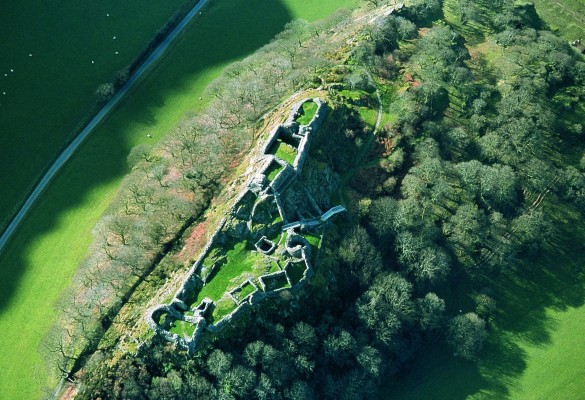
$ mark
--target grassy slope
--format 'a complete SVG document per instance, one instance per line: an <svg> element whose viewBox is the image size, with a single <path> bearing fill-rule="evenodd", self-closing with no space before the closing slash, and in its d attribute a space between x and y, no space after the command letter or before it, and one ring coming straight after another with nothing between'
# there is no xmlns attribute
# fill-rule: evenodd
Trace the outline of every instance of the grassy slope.
<svg viewBox="0 0 585 400"><path fill-rule="evenodd" d="M518 273L506 276L494 284L495 296L500 311L491 327L491 335L481 360L476 364L454 358L451 351L442 344L429 345L409 369L384 386L386 398L399 399L431 399L470 400L499 399L522 400L575 399L582 398L585 391L585 348L582 342L582 333L585 326L585 255L583 251L585 236L581 216L553 205L544 203L568 240L550 244L536 263L520 265ZM552 9L550 3L535 0L540 16L550 25L552 20L562 23L559 18L569 18L569 28L575 20L565 14L541 13ZM495 65L502 63L501 52L487 53L487 58ZM456 299L456 304L468 311L472 303L471 298ZM449 9L450 1L446 1L445 15L450 23L457 23ZM556 4L575 5L582 0L553 2ZM467 30L477 39L485 32ZM566 29L558 32L569 40Z"/></svg>
<svg viewBox="0 0 585 400"><path fill-rule="evenodd" d="M546 23L549 27L562 37L568 41L573 41L579 39L585 40L585 0L534 0L537 11L539 15Z"/></svg>
<svg viewBox="0 0 585 400"><path fill-rule="evenodd" d="M150 1L131 0L122 2L111 0L92 2L41 2L30 0L3 3L0 19L0 160L0 229L4 226L8 217L25 196L32 183L70 137L83 116L89 111L96 100L94 92L99 85L112 79L114 73L127 65L172 15L190 0Z"/></svg>
<svg viewBox="0 0 585 400"><path fill-rule="evenodd" d="M297 151L295 148L279 139L275 145L276 150L274 151L274 155L291 165L293 165L295 159L297 155Z"/></svg>
<svg viewBox="0 0 585 400"><path fill-rule="evenodd" d="M584 391L584 370L585 348L583 344L582 332L585 325L585 306L561 311L547 308L546 319L557 328L551 333L549 346L528 345L523 347L526 352L527 366L521 378L512 389L510 399L575 399L582 398Z"/></svg>
<svg viewBox="0 0 585 400"><path fill-rule="evenodd" d="M283 3L273 0L216 0L211 5L173 48L170 54L93 135L82 147L48 189L0 258L0 329L3 333L0 338L0 398L29 399L39 397L41 386L47 382L37 350L41 338L50 325L54 315L53 306L63 289L67 287L76 267L83 257L91 240L91 230L115 194L121 179L126 172L125 158L132 146L149 140L156 141L165 135L186 113L196 111L205 102L197 100L206 85L229 62L243 57L269 40L290 20L297 17L312 19L321 18L341 7L356 4L357 0L287 0ZM37 366L39 375L34 372Z"/></svg>

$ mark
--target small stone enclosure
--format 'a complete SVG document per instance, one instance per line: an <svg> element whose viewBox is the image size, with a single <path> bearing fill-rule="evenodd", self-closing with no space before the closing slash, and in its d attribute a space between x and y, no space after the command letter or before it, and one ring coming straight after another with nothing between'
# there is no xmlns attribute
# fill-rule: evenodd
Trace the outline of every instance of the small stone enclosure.
<svg viewBox="0 0 585 400"><path fill-rule="evenodd" d="M180 288L169 303L157 305L146 311L146 322L157 334L170 341L193 352L204 331L219 332L242 312L285 290L298 291L312 275L311 255L315 245L322 238L314 233L334 215L345 210L341 205L334 207L317 218L298 220L294 215L305 215L304 210L295 210L286 214L282 197L290 186L298 180L308 156L309 147L314 134L322 123L327 110L326 104L316 97L310 100L303 100L294 105L286 122L272 130L261 151L259 158L261 165L219 224L207 244L186 275ZM302 111L303 103L311 101L317 104L317 110L308 124L301 125L296 121ZM213 287L215 283L232 276L225 289ZM310 191L304 188L294 196L311 196ZM320 211L312 196L308 202Z"/></svg>

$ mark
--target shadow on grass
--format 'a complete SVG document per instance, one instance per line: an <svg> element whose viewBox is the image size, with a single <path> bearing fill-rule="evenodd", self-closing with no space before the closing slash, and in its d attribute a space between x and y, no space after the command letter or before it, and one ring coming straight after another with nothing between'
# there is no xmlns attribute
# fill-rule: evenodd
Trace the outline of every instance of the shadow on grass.
<svg viewBox="0 0 585 400"><path fill-rule="evenodd" d="M40 386L55 384L54 379L47 379L48 371L40 366L38 378L28 372L40 361L36 351L40 341L54 319L54 304L71 280L91 241L91 232L96 222L115 195L121 179L129 171L125 160L132 147L141 143L154 143L175 126L185 111L198 112L206 102L198 100L207 84L229 63L246 56L270 41L293 17L290 6L290 0L237 0L212 0L153 70L108 117L82 146L47 189L0 256L0 329L4 333L0 339L0 391L4 397L14 399L40 398Z"/></svg>
<svg viewBox="0 0 585 400"><path fill-rule="evenodd" d="M526 353L523 346L551 346L551 334L556 328L556 322L547 316L546 309L564 310L585 304L585 279L583 267L585 260L584 231L579 214L557 204L546 203L547 211L558 224L555 238L545 245L535 261L520 263L515 270L504 274L490 282L499 311L490 325L490 336L478 362L467 362L454 357L451 350L440 340L427 346L405 371L392 379L383 389L386 398L401 399L439 399L462 400L471 396L475 398L500 400L510 397L510 389L516 386L519 378L527 368Z"/></svg>
<svg viewBox="0 0 585 400"><path fill-rule="evenodd" d="M47 264L62 267L65 272L56 270L54 276L61 276L65 281L57 284L65 288L77 265L62 265L73 260L62 255L75 253L77 261L82 258L88 245L87 238L96 220L87 202L104 202L103 196L110 198L117 182L128 172L126 158L132 147L147 140L145 132L148 128L161 123L171 129L176 122L176 117L161 121L165 111L172 107L165 101L187 91L192 95L194 109L200 108L197 101L208 81L219 74L222 68L230 62L248 55L270 41L293 18L287 8L281 1L267 0L214 0L203 10L203 14L196 19L170 51L148 76L86 141L43 195L6 248L0 259L0 314L10 302L26 271L36 274L37 266L31 263L31 254L43 237L54 235L65 223L69 225L78 217L81 221L77 232L69 234L70 240L81 236L86 238L83 244L54 240L54 248L46 256ZM58 247L71 248L77 246L83 248L60 251ZM107 204L96 204L96 208L106 209Z"/></svg>

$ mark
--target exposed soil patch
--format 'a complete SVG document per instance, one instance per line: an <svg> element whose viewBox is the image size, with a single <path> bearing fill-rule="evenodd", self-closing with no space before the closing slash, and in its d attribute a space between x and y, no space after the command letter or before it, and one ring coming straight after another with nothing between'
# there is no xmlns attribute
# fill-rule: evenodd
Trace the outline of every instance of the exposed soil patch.
<svg viewBox="0 0 585 400"><path fill-rule="evenodd" d="M189 260L193 258L201 248L205 245L206 241L206 234L208 230L209 222L205 221L198 224L193 230L189 236L186 240L183 248L177 256L178 259L183 260Z"/></svg>

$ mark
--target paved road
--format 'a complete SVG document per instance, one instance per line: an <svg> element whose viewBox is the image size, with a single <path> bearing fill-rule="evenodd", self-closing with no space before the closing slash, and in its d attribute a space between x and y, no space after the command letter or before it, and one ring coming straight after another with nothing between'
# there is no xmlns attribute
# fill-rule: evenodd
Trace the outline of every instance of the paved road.
<svg viewBox="0 0 585 400"><path fill-rule="evenodd" d="M147 71L149 67L161 57L171 44L206 4L210 0L200 0L199 2L168 35L166 39L158 46L133 74L126 83L99 112L78 135L73 141L59 156L53 163L40 181L28 197L23 205L6 229L0 238L0 254L5 246L19 226L43 191L48 185L62 167L94 129L104 118L136 84L141 77Z"/></svg>

